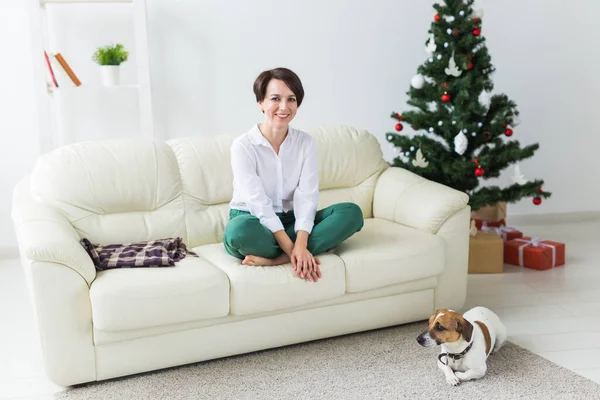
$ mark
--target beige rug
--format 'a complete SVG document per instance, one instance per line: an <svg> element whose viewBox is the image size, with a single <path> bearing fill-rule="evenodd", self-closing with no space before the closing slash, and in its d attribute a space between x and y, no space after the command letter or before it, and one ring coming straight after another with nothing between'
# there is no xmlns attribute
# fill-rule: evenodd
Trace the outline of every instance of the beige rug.
<svg viewBox="0 0 600 400"><path fill-rule="evenodd" d="M307 343L127 377L75 387L56 395L56 399L246 399L250 400L273 399L295 400L300 399L500 399L600 399L600 386L511 343L507 343L500 351L489 359L487 375L482 380L465 382L454 388L445 382L443 375L436 365L436 359L439 349L423 348L416 343L416 337L427 324L423 322Z"/></svg>

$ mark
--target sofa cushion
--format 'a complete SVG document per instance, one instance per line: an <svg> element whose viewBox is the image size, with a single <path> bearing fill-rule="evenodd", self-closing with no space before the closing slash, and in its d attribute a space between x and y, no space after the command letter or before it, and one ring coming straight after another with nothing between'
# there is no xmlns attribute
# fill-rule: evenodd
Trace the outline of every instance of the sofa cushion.
<svg viewBox="0 0 600 400"><path fill-rule="evenodd" d="M188 256L173 267L116 269L98 272L96 278L90 287L90 296L94 325L96 329L112 331L146 328L226 316L229 310L229 283L226 275L219 269L202 258Z"/></svg>
<svg viewBox="0 0 600 400"><path fill-rule="evenodd" d="M301 306L326 300L341 296L345 293L345 272L342 260L334 254L324 254L319 257L322 276L318 283L310 282L294 276L292 264L270 267L258 267L242 265L240 260L228 254L225 250L222 243L195 247L193 251L220 268L227 274L231 286L230 301L230 315L245 315L278 310Z"/></svg>
<svg viewBox="0 0 600 400"><path fill-rule="evenodd" d="M445 248L443 240L435 235L383 219L371 218L365 220L364 228L332 251L343 260L346 268L346 290L350 293L364 291L439 275L444 269Z"/></svg>
<svg viewBox="0 0 600 400"><path fill-rule="evenodd" d="M160 238L184 237L186 231L185 214L180 176L177 160L172 150L166 143L141 139L121 139L116 140L81 142L59 148L40 157L31 176L31 189L34 199L59 210L78 232L81 237L86 237L93 243L105 244L138 242Z"/></svg>
<svg viewBox="0 0 600 400"><path fill-rule="evenodd" d="M233 135L199 135L192 137L173 139L167 142L175 156L180 174L183 202L185 209L186 244L193 247L221 242L228 219L228 206L233 194L233 173L231 168L230 147L235 138L243 132ZM320 208L327 207L335 202L352 201L358 204L366 217L371 217L373 196L378 176L389 166L382 157L381 147L376 137L366 131L346 126L318 126L307 131L316 139L320 190L322 192Z"/></svg>

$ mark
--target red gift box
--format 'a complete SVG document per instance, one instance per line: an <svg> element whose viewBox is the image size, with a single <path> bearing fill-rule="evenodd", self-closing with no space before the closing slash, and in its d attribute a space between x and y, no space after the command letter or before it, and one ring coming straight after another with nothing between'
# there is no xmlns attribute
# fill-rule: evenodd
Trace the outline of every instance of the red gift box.
<svg viewBox="0 0 600 400"><path fill-rule="evenodd" d="M539 270L544 270L565 264L565 244L546 240L542 241L537 238L525 237L511 240L504 243L504 262L508 264L518 265Z"/></svg>

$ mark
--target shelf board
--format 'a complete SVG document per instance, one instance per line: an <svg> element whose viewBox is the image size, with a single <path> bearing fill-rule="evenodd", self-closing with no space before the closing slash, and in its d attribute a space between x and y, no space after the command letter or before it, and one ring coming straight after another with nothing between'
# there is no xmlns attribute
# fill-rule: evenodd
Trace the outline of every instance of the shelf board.
<svg viewBox="0 0 600 400"><path fill-rule="evenodd" d="M133 3L134 0L39 0L41 6L48 4L67 4L71 3L74 4L80 4L103 3Z"/></svg>
<svg viewBox="0 0 600 400"><path fill-rule="evenodd" d="M64 86L56 88L52 86L48 87L48 93L51 94L59 92L67 92L81 91L79 92L88 91L104 91L113 90L111 91L122 89L128 90L135 89L139 89L140 86L136 84L130 84L126 85L108 86L92 85L70 86Z"/></svg>

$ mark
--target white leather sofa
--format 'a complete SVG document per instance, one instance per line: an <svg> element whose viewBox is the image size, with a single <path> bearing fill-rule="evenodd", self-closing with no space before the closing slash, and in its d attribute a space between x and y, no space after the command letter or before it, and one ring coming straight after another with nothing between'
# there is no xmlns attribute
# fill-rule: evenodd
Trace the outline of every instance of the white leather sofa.
<svg viewBox="0 0 600 400"><path fill-rule="evenodd" d="M41 157L30 175L15 187L13 202L13 215L22 261L35 309L47 375L55 383L64 386L115 377L317 339L427 319L436 308L462 308L466 295L470 209L467 195L400 169L387 166L376 138L366 132L343 126L328 126L310 131L317 139L320 174L320 208L336 202L351 201L360 205L365 217L364 228L332 252L320 256L323 278L316 284L294 277L291 265L276 267L247 267L226 253L221 243L233 187L229 148L235 136L193 137L166 142L143 140L83 142L60 148ZM79 241L84 236L94 243L124 243L180 236L200 257L187 257L175 267L125 269L98 272Z"/></svg>

